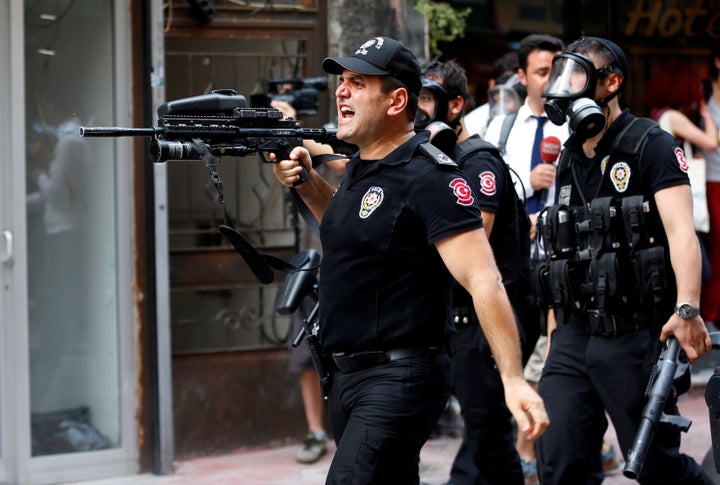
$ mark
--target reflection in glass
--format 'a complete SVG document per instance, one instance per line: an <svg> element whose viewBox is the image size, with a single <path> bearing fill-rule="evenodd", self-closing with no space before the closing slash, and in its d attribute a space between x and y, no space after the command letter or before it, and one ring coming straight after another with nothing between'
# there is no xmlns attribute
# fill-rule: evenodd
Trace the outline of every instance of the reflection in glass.
<svg viewBox="0 0 720 485"><path fill-rule="evenodd" d="M25 9L27 157L26 161L30 386L32 445L33 456L105 449L120 446L120 407L115 186L113 150L110 142L95 144L77 136L78 126L100 120L113 120L112 99L108 86L112 86L112 0L27 0Z"/></svg>

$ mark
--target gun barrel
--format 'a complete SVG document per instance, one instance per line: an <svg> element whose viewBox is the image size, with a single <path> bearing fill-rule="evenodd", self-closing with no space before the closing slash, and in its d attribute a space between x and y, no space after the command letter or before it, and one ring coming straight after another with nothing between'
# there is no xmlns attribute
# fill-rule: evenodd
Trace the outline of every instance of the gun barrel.
<svg viewBox="0 0 720 485"><path fill-rule="evenodd" d="M133 136L141 136L152 137L163 132L163 128L159 127L141 128L108 127L80 127L78 133L80 137L110 137Z"/></svg>
<svg viewBox="0 0 720 485"><path fill-rule="evenodd" d="M321 142L326 141L335 137L338 129L312 128L300 128L299 133L303 139L310 139Z"/></svg>
<svg viewBox="0 0 720 485"><path fill-rule="evenodd" d="M667 399L670 393L681 348L680 343L672 337L667 340L667 348L661 355L658 364L657 374L654 381L647 392L648 398L643 410L639 427L632 446L628 454L628 459L623 470L623 475L631 479L637 479L641 471L658 424L662 420L663 412Z"/></svg>

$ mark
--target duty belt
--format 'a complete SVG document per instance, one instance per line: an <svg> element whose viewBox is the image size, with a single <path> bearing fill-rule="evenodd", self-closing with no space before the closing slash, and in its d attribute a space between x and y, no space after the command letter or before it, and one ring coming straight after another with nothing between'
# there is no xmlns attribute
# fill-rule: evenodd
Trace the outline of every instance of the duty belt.
<svg viewBox="0 0 720 485"><path fill-rule="evenodd" d="M656 325L644 318L628 318L617 316L601 316L597 312L587 311L582 316L577 313L572 313L562 322L558 322L558 326L565 325L571 325L582 330L586 333L593 336L618 336L640 330L654 327Z"/></svg>
<svg viewBox="0 0 720 485"><path fill-rule="evenodd" d="M447 353L447 345L444 344L440 346L400 348L396 349L381 351L369 351L349 353L343 352L334 352L330 354L330 366L343 373L350 373L393 362L398 360L416 357L436 355Z"/></svg>

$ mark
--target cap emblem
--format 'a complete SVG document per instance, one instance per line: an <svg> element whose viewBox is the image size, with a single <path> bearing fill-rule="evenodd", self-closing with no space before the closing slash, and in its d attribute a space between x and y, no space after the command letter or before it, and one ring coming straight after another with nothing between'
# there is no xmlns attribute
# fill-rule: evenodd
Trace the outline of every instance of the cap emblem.
<svg viewBox="0 0 720 485"><path fill-rule="evenodd" d="M381 37L377 37L367 41L363 44L356 50L354 54L367 55L368 53L367 49L375 45L375 48L379 50L382 46L385 40Z"/></svg>

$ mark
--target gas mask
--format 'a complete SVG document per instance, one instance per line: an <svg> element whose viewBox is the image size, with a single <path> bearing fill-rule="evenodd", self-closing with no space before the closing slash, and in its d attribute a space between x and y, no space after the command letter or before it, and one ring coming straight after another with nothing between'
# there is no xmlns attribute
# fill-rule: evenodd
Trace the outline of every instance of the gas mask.
<svg viewBox="0 0 720 485"><path fill-rule="evenodd" d="M446 89L439 83L423 77L420 99L426 101L422 104L434 103L434 116L431 117L428 113L418 107L414 123L414 127L415 131L426 130L430 132L430 142L437 148L447 154L451 154L454 150L457 138L454 128L459 122L460 116L453 122L451 126L447 123L449 95Z"/></svg>
<svg viewBox="0 0 720 485"><path fill-rule="evenodd" d="M423 77L421 91L419 97L433 103L435 108L434 113L432 117L425 111L418 107L414 123L414 127L416 131L426 129L430 122L439 121L447 124L447 112L449 99L449 95L444 86L437 82Z"/></svg>
<svg viewBox="0 0 720 485"><path fill-rule="evenodd" d="M593 63L587 56L577 53L564 53L554 56L551 71L543 96L546 100L544 107L549 120L557 125L561 125L568 121L570 130L583 140L590 138L598 134L604 127L606 119L601 107L606 105L616 94L611 95L596 103L594 99L597 82L614 71L611 64L597 70Z"/></svg>
<svg viewBox="0 0 720 485"><path fill-rule="evenodd" d="M507 81L492 88L488 89L487 93L488 97L489 113L489 120L499 115L505 115L517 111L521 104L520 96L515 88L519 83L519 78L517 74L513 74Z"/></svg>

